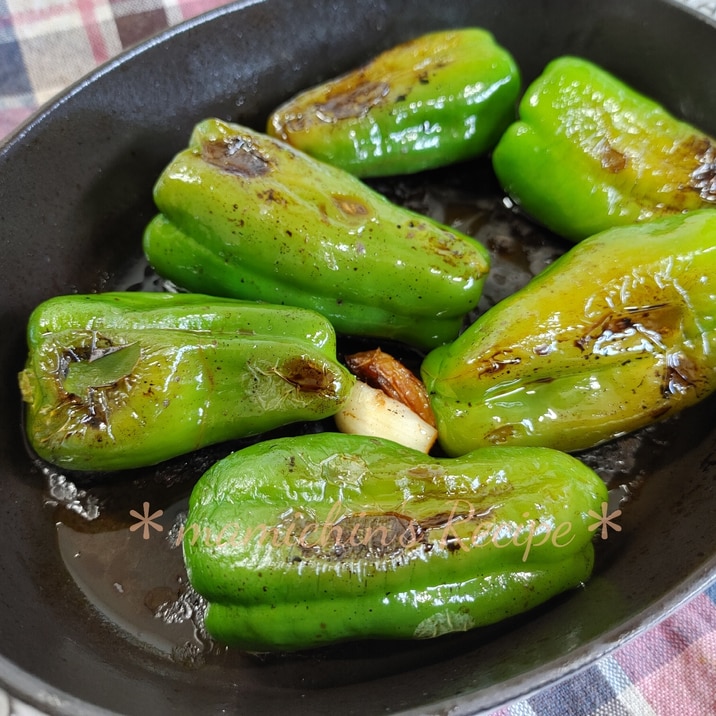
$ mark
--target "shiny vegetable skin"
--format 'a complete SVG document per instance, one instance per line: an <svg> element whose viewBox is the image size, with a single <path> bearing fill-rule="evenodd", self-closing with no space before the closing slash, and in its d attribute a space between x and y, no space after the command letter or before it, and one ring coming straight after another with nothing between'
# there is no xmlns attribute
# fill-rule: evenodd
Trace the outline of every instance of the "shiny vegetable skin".
<svg viewBox="0 0 716 716"><path fill-rule="evenodd" d="M519 107L520 119L507 130L493 153L494 169L504 189L526 212L554 231L571 240L577 241L611 227L639 222L662 216L716 205L716 140L669 114L665 108L631 88L599 67L581 58L563 57L552 62L526 92Z"/></svg>
<svg viewBox="0 0 716 716"><path fill-rule="evenodd" d="M31 315L28 328L29 358L19 380L26 405L26 429L30 444L41 458L69 470L108 471L149 465L221 441L256 434L291 422L324 418L338 411L353 384L353 378L335 359L335 334L323 316L304 310L185 294L133 293L58 296L40 305Z"/></svg>
<svg viewBox="0 0 716 716"><path fill-rule="evenodd" d="M362 177L408 174L478 156L491 150L514 117L520 86L520 74L514 58L486 31L478 27L431 33L397 46L379 55L366 65L299 94L274 112L267 123L269 133L316 157Z"/></svg>
<svg viewBox="0 0 716 716"><path fill-rule="evenodd" d="M158 272L191 291L307 307L326 315L340 333L390 338L428 349L456 337L466 313L478 303L490 259L485 248L475 240L389 202L353 176L311 158L284 143L252 130L217 120L207 120L195 127L189 147L172 161L155 184L155 201L162 214L151 223L144 235L144 251Z"/></svg>
<svg viewBox="0 0 716 716"><path fill-rule="evenodd" d="M197 483L191 497L187 523L181 536L190 582L208 601L205 627L217 640L251 651L295 650L356 639L425 639L489 624L526 610L587 580L593 568L593 524L607 493L603 481L585 465L565 453L537 448L488 448L457 459L435 458L386 440L352 435L326 433L264 442L234 453L213 466Z"/></svg>
<svg viewBox="0 0 716 716"><path fill-rule="evenodd" d="M673 415L710 395L716 386L716 210L700 211L609 230L577 244L521 290L489 309L454 343L428 353L421 370L437 421L440 443L450 455L460 455L485 444L542 445L569 451L587 448Z"/></svg>

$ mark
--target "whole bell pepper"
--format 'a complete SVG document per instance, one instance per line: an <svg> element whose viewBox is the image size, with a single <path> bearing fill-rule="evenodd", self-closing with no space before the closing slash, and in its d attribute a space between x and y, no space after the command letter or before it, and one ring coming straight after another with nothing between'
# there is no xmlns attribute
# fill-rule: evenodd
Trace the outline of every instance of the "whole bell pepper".
<svg viewBox="0 0 716 716"><path fill-rule="evenodd" d="M335 414L347 396L355 380L335 359L335 334L324 317L306 310L213 298L199 295L155 293L110 293L56 297L40 305L30 317L28 328L29 356L19 384L26 404L26 430L31 446L41 458L67 469L99 471L116 470L149 465L218 442L260 433L293 422L323 418Z"/></svg>
<svg viewBox="0 0 716 716"><path fill-rule="evenodd" d="M540 448L489 448L455 459L431 457L387 440L351 435L325 433L261 442L234 453L215 464L198 482L191 496L187 521L180 536L191 585L209 602L204 626L220 642L253 651L295 650L355 639L425 639L486 625L527 610L587 580L593 568L595 518L608 495L603 481L581 462L564 453Z"/></svg>
<svg viewBox="0 0 716 716"><path fill-rule="evenodd" d="M503 187L522 209L547 227L570 240L577 241L610 227L644 221L662 216L716 205L716 140L668 113L666 109L628 86L596 65L580 58L562 57L549 64L542 75L528 88L519 106L520 119L507 130L493 153L493 167Z"/></svg>
<svg viewBox="0 0 716 716"><path fill-rule="evenodd" d="M430 33L385 51L363 66L299 94L277 109L269 119L267 131L307 153L361 177L407 174L478 156L492 149L513 118L520 87L520 74L513 57L486 31L478 27Z"/></svg>
<svg viewBox="0 0 716 716"><path fill-rule="evenodd" d="M473 239L398 206L366 187L359 179L305 155L282 142L245 128L212 119L200 123L193 132L190 145L169 164L156 184L154 196L161 213L147 228L144 238L145 255L159 273L190 291L306 307L326 315L339 333L389 338L428 348L452 340L460 330L464 315L478 303L489 262L487 250Z"/></svg>
<svg viewBox="0 0 716 716"><path fill-rule="evenodd" d="M710 395L716 388L716 210L700 211L609 230L578 243L523 288L486 311L453 343L428 353L421 368L436 419L440 443L450 455L460 455L485 444L542 445L569 451L584 449L672 415Z"/></svg>

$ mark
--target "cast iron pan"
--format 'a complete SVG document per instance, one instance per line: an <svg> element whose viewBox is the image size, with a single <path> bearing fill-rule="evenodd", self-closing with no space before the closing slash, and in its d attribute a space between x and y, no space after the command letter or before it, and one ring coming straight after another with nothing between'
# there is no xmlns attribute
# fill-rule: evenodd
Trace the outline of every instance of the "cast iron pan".
<svg viewBox="0 0 716 716"><path fill-rule="evenodd" d="M474 0L352 0L348 2L265 0L226 7L164 34L108 64L39 113L0 149L0 482L0 687L48 712L74 715L114 711L127 714L222 713L469 713L498 706L576 670L656 620L707 583L716 572L716 432L713 399L638 439L590 456L593 464L610 461L611 477L631 490L617 533L600 547L598 569L589 584L524 617L493 628L419 644L357 644L288 657L260 658L212 653L192 662L171 658L99 613L67 570L58 546L58 508L48 507L48 477L23 446L16 375L25 358L24 329L31 308L52 295L122 287L141 256L139 237L152 212L152 183L171 156L184 145L196 120L213 115L260 127L269 111L295 91L354 66L387 46L437 28L470 25L486 26L515 54L527 83L555 56L572 52L593 59L711 134L716 134L716 95L712 87L716 60L716 26L671 3L652 0ZM495 192L483 164L428 177L458 192ZM151 490L152 497L183 482L162 472L159 486L143 475L118 478L118 488ZM128 534L128 512L150 493L135 493L114 509L121 521L114 532ZM414 182L384 189L420 206L426 195ZM190 480L201 464L190 461L172 469ZM539 241L539 228L523 230L527 241Z"/></svg>

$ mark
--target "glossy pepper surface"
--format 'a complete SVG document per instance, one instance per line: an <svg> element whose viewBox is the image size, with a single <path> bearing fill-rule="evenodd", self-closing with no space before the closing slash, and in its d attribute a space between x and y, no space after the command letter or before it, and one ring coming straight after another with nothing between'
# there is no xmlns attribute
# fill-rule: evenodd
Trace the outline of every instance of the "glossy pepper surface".
<svg viewBox="0 0 716 716"><path fill-rule="evenodd" d="M181 541L191 583L207 600L206 628L217 640L252 651L295 650L346 640L375 638L424 639L488 624L526 610L588 579L593 567L592 525L607 494L603 481L585 465L565 453L539 448L488 448L457 459L435 458L383 439L324 433L259 443L220 460L196 483Z"/></svg>
<svg viewBox="0 0 716 716"><path fill-rule="evenodd" d="M192 291L306 307L327 315L339 333L393 338L424 347L438 346L457 335L464 315L478 302L489 263L488 253L477 241L397 206L345 172L315 160L277 140L245 128L209 119L195 127L189 147L172 161L157 181L154 196L161 213L146 230L143 249L156 271Z"/></svg>
<svg viewBox="0 0 716 716"><path fill-rule="evenodd" d="M611 229L577 244L524 287L483 314L453 344L429 352L421 369L435 415L441 444L449 454L457 455L488 444L543 445L570 451L586 448L672 415L710 395L716 386L716 210L703 210L636 225Z"/></svg>
<svg viewBox="0 0 716 716"><path fill-rule="evenodd" d="M283 424L326 417L338 410L353 384L353 377L335 360L335 334L325 318L310 311L187 294L129 293L59 296L40 305L31 315L28 328L29 358L19 380L26 405L26 431L32 447L41 458L68 469L107 471L149 465L221 441L260 433Z"/></svg>
<svg viewBox="0 0 716 716"><path fill-rule="evenodd" d="M407 174L482 155L492 148L513 118L520 88L520 73L512 57L487 31L479 28L466 28L428 34L397 46L379 55L366 65L297 95L274 112L267 123L269 133L312 155L362 177Z"/></svg>
<svg viewBox="0 0 716 716"><path fill-rule="evenodd" d="M662 106L631 88L598 66L580 58L564 57L552 62L526 92L519 106L520 120L509 128L493 152L493 165L500 182L510 196L529 214L554 231L569 239L577 241L611 227L644 221L661 216L716 205L716 142L703 132L674 117Z"/></svg>

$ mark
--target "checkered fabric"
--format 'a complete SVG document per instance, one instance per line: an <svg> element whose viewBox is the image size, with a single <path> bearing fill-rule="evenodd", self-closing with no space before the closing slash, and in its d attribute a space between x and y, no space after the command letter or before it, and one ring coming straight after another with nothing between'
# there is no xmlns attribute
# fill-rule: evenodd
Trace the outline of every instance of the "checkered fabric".
<svg viewBox="0 0 716 716"><path fill-rule="evenodd" d="M226 0L0 0L0 139L6 135L41 105L98 65L113 57L124 49L169 26L223 4Z"/></svg>
<svg viewBox="0 0 716 716"><path fill-rule="evenodd" d="M505 709L493 712L494 716L716 716L716 583L660 623L571 677Z"/></svg>
<svg viewBox="0 0 716 716"><path fill-rule="evenodd" d="M146 37L178 22L223 4L223 0L0 0L0 140L44 103L99 64ZM695 597L662 622L570 678L497 712L492 716L716 716L716 584ZM36 713L0 690L0 716ZM681 0L685 5L716 19L716 0Z"/></svg>

